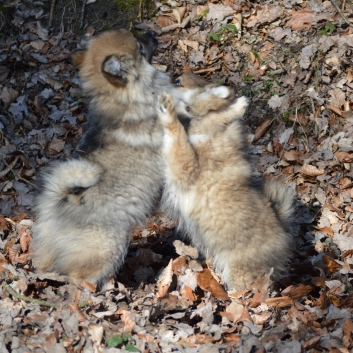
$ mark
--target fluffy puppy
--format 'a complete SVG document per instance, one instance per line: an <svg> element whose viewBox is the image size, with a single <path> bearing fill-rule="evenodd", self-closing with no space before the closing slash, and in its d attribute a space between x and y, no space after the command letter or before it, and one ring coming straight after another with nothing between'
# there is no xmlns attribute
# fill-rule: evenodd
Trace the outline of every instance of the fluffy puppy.
<svg viewBox="0 0 353 353"><path fill-rule="evenodd" d="M165 90L173 92L174 98L178 101L178 93L169 82L169 78L149 64L156 44L153 34L144 36L139 42L128 30L121 29L103 33L89 41L87 49L76 51L72 56L74 64L79 68L83 91L90 97L89 112L89 128L80 142L74 157L66 161L49 166L39 177L40 191L36 199L37 218L34 228L34 255L37 268L42 271L53 271L68 275L76 284L85 281L97 283L116 271L124 259L129 241L131 229L145 220L146 214L150 213L162 186L162 169L161 148L163 136L163 129L157 117L156 99Z"/></svg>
<svg viewBox="0 0 353 353"><path fill-rule="evenodd" d="M234 100L229 89L223 86L209 85L202 86L199 80L194 89L183 92L187 107L187 113L191 120L187 133L177 118L172 96L165 93L160 97L159 117L164 127L165 189L163 196L163 205L171 216L180 218L180 228L186 232L195 246L204 254L213 258L217 270L221 272L228 287L238 290L249 288L257 276L267 273L273 268L275 279L284 269L286 263L290 257L292 248L292 238L288 231L293 214L293 191L277 181L265 182L262 193L249 184L251 178L252 168L246 157L246 150L242 128L238 118L242 117L248 105L247 99L243 97Z"/></svg>

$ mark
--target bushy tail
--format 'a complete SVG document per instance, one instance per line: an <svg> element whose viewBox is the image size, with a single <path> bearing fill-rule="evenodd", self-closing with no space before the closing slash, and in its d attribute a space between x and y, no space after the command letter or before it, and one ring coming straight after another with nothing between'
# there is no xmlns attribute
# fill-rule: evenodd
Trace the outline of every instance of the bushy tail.
<svg viewBox="0 0 353 353"><path fill-rule="evenodd" d="M290 223L293 222L294 216L294 200L296 195L294 190L290 187L280 180L271 179L264 182L263 189L265 196L269 198L275 211L280 219L285 225L290 226Z"/></svg>
<svg viewBox="0 0 353 353"><path fill-rule="evenodd" d="M50 208L65 199L70 195L75 195L79 194L84 190L96 184L98 181L102 172L99 166L93 164L86 160L76 159L72 159L67 161L59 163L54 163L46 168L39 177L37 185L38 187L37 201L39 199Z"/></svg>

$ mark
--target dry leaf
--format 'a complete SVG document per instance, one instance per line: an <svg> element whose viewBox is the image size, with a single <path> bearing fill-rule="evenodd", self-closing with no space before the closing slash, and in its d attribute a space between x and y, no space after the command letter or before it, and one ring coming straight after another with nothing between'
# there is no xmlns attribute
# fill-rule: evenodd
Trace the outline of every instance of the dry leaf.
<svg viewBox="0 0 353 353"><path fill-rule="evenodd" d="M0 217L0 230L1 228L4 232L5 231L9 230L7 221L5 217L1 216Z"/></svg>
<svg viewBox="0 0 353 353"><path fill-rule="evenodd" d="M322 262L326 265L330 272L334 273L342 268L342 266L335 261L329 257L325 255L324 255L322 259Z"/></svg>
<svg viewBox="0 0 353 353"><path fill-rule="evenodd" d="M281 293L282 296L287 296L293 299L293 301L298 301L304 296L311 292L311 291L315 289L313 288L309 285L300 284L296 285L292 285L284 289Z"/></svg>
<svg viewBox="0 0 353 353"><path fill-rule="evenodd" d="M255 131L254 136L254 142L255 142L261 138L268 130L271 124L272 120L270 119L263 119L258 125Z"/></svg>
<svg viewBox="0 0 353 353"><path fill-rule="evenodd" d="M101 342L103 337L104 330L103 326L99 325L90 325L88 329L88 333L92 336L90 337L93 343L96 348L99 348Z"/></svg>
<svg viewBox="0 0 353 353"><path fill-rule="evenodd" d="M50 155L54 155L58 153L63 150L63 149L65 145L65 141L58 139L53 139L51 143L50 143L48 148L49 152Z"/></svg>
<svg viewBox="0 0 353 353"><path fill-rule="evenodd" d="M314 18L315 12L311 10L304 10L294 11L293 9L292 14L292 18L286 23L285 27L291 26L293 30L310 29L312 23Z"/></svg>
<svg viewBox="0 0 353 353"><path fill-rule="evenodd" d="M209 269L204 269L203 271L196 273L197 283L200 288L206 291L207 291L211 292L212 296L221 299L226 300L229 298L228 295L222 287L215 279Z"/></svg>
<svg viewBox="0 0 353 353"><path fill-rule="evenodd" d="M76 312L78 315L79 321L86 321L88 318L88 316L82 312L79 308L77 303L75 302L70 303L69 305L73 312Z"/></svg>
<svg viewBox="0 0 353 353"><path fill-rule="evenodd" d="M181 256L186 256L195 259L198 257L198 253L197 249L191 246L188 246L186 245L182 242L178 240L177 240L173 242L173 244L175 247L177 254Z"/></svg>
<svg viewBox="0 0 353 353"><path fill-rule="evenodd" d="M318 176L324 174L324 169L319 169L316 167L308 164L304 164L298 171L298 172L308 176Z"/></svg>
<svg viewBox="0 0 353 353"><path fill-rule="evenodd" d="M285 296L287 297L283 297L269 298L265 300L266 304L271 307L284 307L289 306L293 304L293 300L289 297Z"/></svg>
<svg viewBox="0 0 353 353"><path fill-rule="evenodd" d="M174 9L173 8L173 12L172 10L174 16L177 21L178 24L181 24L182 20L183 19L186 12L186 7L178 7Z"/></svg>
<svg viewBox="0 0 353 353"><path fill-rule="evenodd" d="M245 306L242 313L240 317L237 321L237 323L246 321L252 324L253 322L249 313L248 307L246 306Z"/></svg>
<svg viewBox="0 0 353 353"><path fill-rule="evenodd" d="M340 152L336 152L335 155L336 159L340 161L341 162L348 163L352 163L353 161L353 153L351 153L343 151L338 151Z"/></svg>
<svg viewBox="0 0 353 353"><path fill-rule="evenodd" d="M169 286L172 281L173 270L172 272L173 259L172 258L169 262L169 263L165 268L163 272L163 274L161 280L159 284L159 288L166 286Z"/></svg>
<svg viewBox="0 0 353 353"><path fill-rule="evenodd" d="M158 16L156 19L158 23L161 27L167 27L175 24L175 23L170 17L164 16Z"/></svg>
<svg viewBox="0 0 353 353"><path fill-rule="evenodd" d="M324 288L326 288L326 279L323 277L312 277L311 279L311 283L316 286Z"/></svg>
<svg viewBox="0 0 353 353"><path fill-rule="evenodd" d="M224 336L224 340L227 342L233 342L231 343L236 344L240 341L241 337L240 335L231 333L232 334L228 334Z"/></svg>
<svg viewBox="0 0 353 353"><path fill-rule="evenodd" d="M270 317L271 319L272 313L268 312L266 312L259 314L255 314L251 315L252 320L255 325L263 325Z"/></svg>
<svg viewBox="0 0 353 353"><path fill-rule="evenodd" d="M82 287L88 290L93 293L95 293L97 288L97 285L95 284L90 283L90 282L85 281L80 284L81 286Z"/></svg>
<svg viewBox="0 0 353 353"><path fill-rule="evenodd" d="M132 329L136 326L136 323L132 320L130 316L130 312L125 308L120 308L114 313L117 315L121 315L121 320L124 324L122 331L123 332L131 333Z"/></svg>
<svg viewBox="0 0 353 353"><path fill-rule="evenodd" d="M238 301L233 300L227 307L225 312L231 314L231 321L236 322L241 316L244 310L244 306L240 303L236 302Z"/></svg>
<svg viewBox="0 0 353 353"><path fill-rule="evenodd" d="M0 95L0 98L4 105L5 110L6 109L9 108L10 104L16 101L16 100L19 95L19 94L17 91L10 87L9 88L5 87L4 87Z"/></svg>
<svg viewBox="0 0 353 353"><path fill-rule="evenodd" d="M172 265L173 272L175 275L179 275L183 273L184 273L185 270L189 268L189 266L186 261L185 258L181 257L179 257L173 261L173 267Z"/></svg>
<svg viewBox="0 0 353 353"><path fill-rule="evenodd" d="M326 108L332 111L338 115L342 117L344 117L344 115L341 109L336 106L332 104L328 104L327 103Z"/></svg>
<svg viewBox="0 0 353 353"><path fill-rule="evenodd" d="M184 285L182 290L180 292L181 295L185 297L189 300L193 302L197 300L197 297L190 287L186 285Z"/></svg>
<svg viewBox="0 0 353 353"><path fill-rule="evenodd" d="M22 227L21 229L20 238L20 243L21 249L23 252L27 252L29 248L29 245L32 239L32 237L26 232L25 228Z"/></svg>

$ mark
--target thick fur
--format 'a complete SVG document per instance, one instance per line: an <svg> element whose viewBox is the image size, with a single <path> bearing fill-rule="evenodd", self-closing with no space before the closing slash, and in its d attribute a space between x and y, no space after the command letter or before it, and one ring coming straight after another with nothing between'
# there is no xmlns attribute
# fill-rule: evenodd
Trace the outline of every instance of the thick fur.
<svg viewBox="0 0 353 353"><path fill-rule="evenodd" d="M161 150L163 135L163 129L157 117L156 98L166 89L174 94L174 98L178 101L178 94L170 83L168 78L148 63L155 46L152 41L147 47L142 47L129 31L122 30L106 32L90 40L87 50L81 50L74 53L72 59L79 69L84 92L90 97L90 127L83 137L73 159L50 166L41 176L41 190L36 200L37 220L34 229L34 254L37 267L42 271L54 271L69 275L72 281L79 283L83 281L98 282L116 270L124 259L129 241L129 235L133 227L143 221L152 208L162 186L162 163Z"/></svg>
<svg viewBox="0 0 353 353"><path fill-rule="evenodd" d="M267 273L273 268L275 278L283 271L291 253L292 239L287 227L292 217L293 191L278 182L264 182L263 193L250 186L252 170L245 154L246 150L241 125L238 119L243 116L248 104L245 96L233 101L230 105L226 95L226 87L220 88L213 85L202 88L195 88L192 93L186 92L189 114L193 116L187 134L176 117L172 96L164 93L160 99L160 108L159 117L165 129L163 153L165 157L165 191L163 197L163 206L169 211L169 215L180 217L180 227L187 232L193 244L207 256L213 257L217 269L222 272L224 280L230 288L238 290L249 288L257 276ZM217 106L217 111L206 112L207 107ZM224 103L223 109L220 105L220 98Z"/></svg>

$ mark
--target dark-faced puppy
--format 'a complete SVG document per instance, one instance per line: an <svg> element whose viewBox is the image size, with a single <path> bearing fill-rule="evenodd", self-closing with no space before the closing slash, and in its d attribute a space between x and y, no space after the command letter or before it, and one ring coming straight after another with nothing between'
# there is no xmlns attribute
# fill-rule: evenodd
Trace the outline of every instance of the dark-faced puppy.
<svg viewBox="0 0 353 353"><path fill-rule="evenodd" d="M132 228L145 220L146 215L150 213L162 186L162 170L161 147L163 135L163 129L157 117L157 97L165 90L175 93L174 97L177 101L179 93L175 91L167 76L159 72L149 64L156 45L153 33L143 35L137 40L128 30L121 30L105 32L89 41L87 49L76 51L72 56L74 64L79 68L83 91L89 96L90 128L84 136L75 157L64 162L53 164L41 175L41 190L36 199L37 220L33 229L35 262L40 271L54 271L69 275L74 282L88 281L93 283L103 280L117 269L124 259Z"/></svg>

